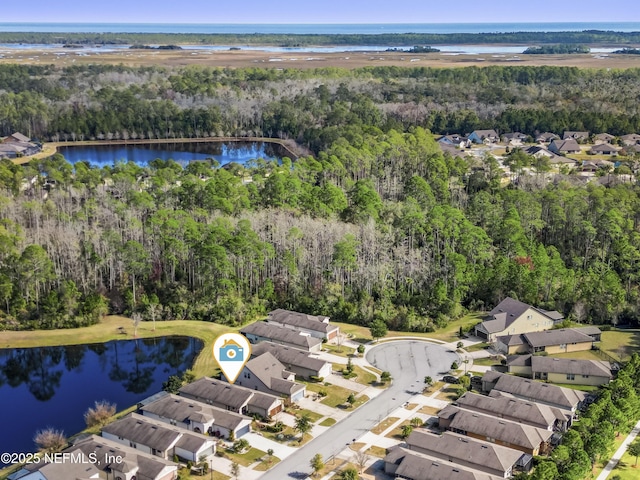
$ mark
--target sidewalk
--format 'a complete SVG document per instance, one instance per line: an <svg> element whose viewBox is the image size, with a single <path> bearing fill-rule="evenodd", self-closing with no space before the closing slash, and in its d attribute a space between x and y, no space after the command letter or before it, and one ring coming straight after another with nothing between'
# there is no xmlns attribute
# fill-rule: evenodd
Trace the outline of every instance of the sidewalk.
<svg viewBox="0 0 640 480"><path fill-rule="evenodd" d="M636 437L640 432L640 421L639 421L618 449L614 454L606 466L597 478L596 480L606 480L618 463L626 451L629 445Z"/></svg>

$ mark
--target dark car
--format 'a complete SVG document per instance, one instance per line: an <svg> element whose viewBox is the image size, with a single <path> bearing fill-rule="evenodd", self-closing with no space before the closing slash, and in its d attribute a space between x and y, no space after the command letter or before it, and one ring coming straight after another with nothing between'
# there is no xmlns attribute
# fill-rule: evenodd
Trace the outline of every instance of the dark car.
<svg viewBox="0 0 640 480"><path fill-rule="evenodd" d="M445 375L442 380L446 383L453 384L459 384L460 382L460 381L457 377L450 375Z"/></svg>

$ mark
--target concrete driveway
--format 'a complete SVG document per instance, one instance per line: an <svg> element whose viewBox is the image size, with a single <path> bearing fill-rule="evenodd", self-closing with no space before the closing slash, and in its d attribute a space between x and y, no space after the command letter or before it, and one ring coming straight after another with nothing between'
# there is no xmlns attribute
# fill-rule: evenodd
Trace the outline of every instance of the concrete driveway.
<svg viewBox="0 0 640 480"><path fill-rule="evenodd" d="M393 381L389 388L301 448L260 477L263 480L284 480L288 478L305 478L311 472L310 461L315 454L321 454L325 462L344 449L346 445L356 441L375 426L391 412L409 400L417 392L421 392L424 386L423 380L426 375L431 376L435 380L440 378L447 372L454 361L460 361L459 356L447 346L443 346L416 340L399 340L381 344L371 348L366 355L366 359L377 368L391 373Z"/></svg>

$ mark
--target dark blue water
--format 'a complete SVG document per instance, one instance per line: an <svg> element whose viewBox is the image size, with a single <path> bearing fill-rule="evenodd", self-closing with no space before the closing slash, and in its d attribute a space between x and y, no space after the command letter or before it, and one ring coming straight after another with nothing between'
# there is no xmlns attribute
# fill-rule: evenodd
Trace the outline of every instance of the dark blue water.
<svg viewBox="0 0 640 480"><path fill-rule="evenodd" d="M199 161L214 158L221 166L232 162L243 164L261 158L265 160L277 160L287 155L280 145L263 142L216 142L214 143L190 143L89 146L81 146L59 147L58 152L62 154L68 162L73 164L80 161L88 161L91 165L99 167L112 166L117 162L126 162L131 161L141 166L147 166L152 160L159 159L166 160L171 159L184 165L192 161Z"/></svg>
<svg viewBox="0 0 640 480"><path fill-rule="evenodd" d="M124 409L161 390L162 384L170 375L179 374L191 367L196 356L204 346L200 340L187 337L164 337L164 338L115 341L99 344L21 349L0 349L0 452L35 452L33 437L37 430L50 427L63 430L68 437L85 428L83 414L95 401L106 400L117 405L118 410Z"/></svg>
<svg viewBox="0 0 640 480"><path fill-rule="evenodd" d="M0 31L11 32L76 32L99 33L120 32L143 33L209 33L232 34L268 33L279 34L368 34L391 33L482 33L523 31L534 32L580 31L589 30L640 31L640 22L555 22L513 23L409 23L387 24L383 23L371 24L174 24L152 23L14 23L0 22Z"/></svg>

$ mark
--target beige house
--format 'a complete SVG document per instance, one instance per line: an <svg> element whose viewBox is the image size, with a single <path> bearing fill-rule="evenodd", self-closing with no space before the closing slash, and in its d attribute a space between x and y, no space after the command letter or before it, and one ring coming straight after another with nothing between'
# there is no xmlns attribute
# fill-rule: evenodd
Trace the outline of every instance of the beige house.
<svg viewBox="0 0 640 480"><path fill-rule="evenodd" d="M307 334L303 334L298 331L262 321L259 321L241 328L240 332L247 337L250 343L255 344L266 341L303 350L310 352L320 352L322 347L322 339Z"/></svg>
<svg viewBox="0 0 640 480"><path fill-rule="evenodd" d="M509 358L507 363L510 373L528 376L535 379L555 383L598 386L609 382L613 377L611 371L611 363L603 361L525 355L518 355Z"/></svg>
<svg viewBox="0 0 640 480"><path fill-rule="evenodd" d="M532 306L508 297L501 302L490 312L483 322L475 327L475 335L489 342L494 342L498 336L513 335L522 333L542 331L552 328L555 324L563 319L563 315L555 311L546 311Z"/></svg>
<svg viewBox="0 0 640 480"><path fill-rule="evenodd" d="M270 353L277 359L290 371L294 373L297 377L308 378L312 376L319 377L328 377L332 371L332 366L330 362L322 360L312 353L303 350L276 344L264 341L259 343L252 348L251 357L258 357L264 353Z"/></svg>
<svg viewBox="0 0 640 480"><path fill-rule="evenodd" d="M253 358L246 363L236 380L235 384L254 390L283 398L291 402L296 402L305 397L306 385L295 382L295 374L287 370L283 364L271 353L266 352L261 355Z"/></svg>
<svg viewBox="0 0 640 480"><path fill-rule="evenodd" d="M271 325L275 325L292 330L304 335L309 335L318 339L330 341L336 338L339 333L339 327L329 323L330 318L326 316L317 316L281 309L277 309L269 312L266 322Z"/></svg>
<svg viewBox="0 0 640 480"><path fill-rule="evenodd" d="M503 354L510 355L524 353L530 353L547 352L548 354L565 353L580 351L591 350L595 342L600 341L601 331L596 327L585 327L581 328L575 328L548 330L541 332L532 332L520 334L501 336L496 337L496 348Z"/></svg>

